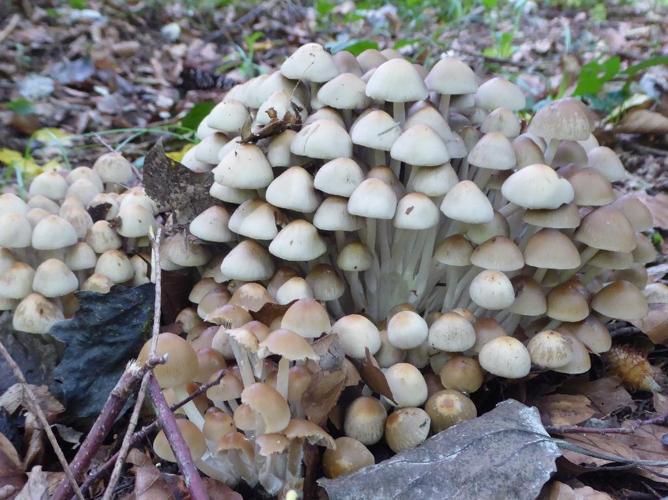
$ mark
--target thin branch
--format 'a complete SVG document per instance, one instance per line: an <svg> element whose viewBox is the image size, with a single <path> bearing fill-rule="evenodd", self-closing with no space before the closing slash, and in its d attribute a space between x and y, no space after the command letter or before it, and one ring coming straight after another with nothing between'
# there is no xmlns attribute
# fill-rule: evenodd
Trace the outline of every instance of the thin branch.
<svg viewBox="0 0 668 500"><path fill-rule="evenodd" d="M14 360L0 340L0 352L11 369L15 377L22 385L27 396L31 411L37 418L44 429L55 453L78 499L84 500L84 498L75 478L61 449L46 417L36 397L17 363Z"/></svg>
<svg viewBox="0 0 668 500"><path fill-rule="evenodd" d="M84 491L92 486L105 474L113 467L120 453L118 452L113 455L102 465L93 471L91 475L87 478L82 487ZM209 388L219 384L225 372L221 370L216 379L201 386L188 397L181 401L171 406L170 409L174 412L200 395L206 392ZM141 429L133 434L130 443L130 447L135 447L141 442L149 436L160 429L160 422L156 420L150 424L145 426Z"/></svg>
<svg viewBox="0 0 668 500"><path fill-rule="evenodd" d="M203 481L196 468L189 448L183 437L177 424L174 416L166 401L158 383L152 374L148 384L148 391L156 409L158 420L174 454L178 465L184 477L185 483L190 493L192 500L206 500L208 497Z"/></svg>
<svg viewBox="0 0 668 500"><path fill-rule="evenodd" d="M648 419L636 420L631 420L627 421L627 427L590 427L573 425L559 426L545 426L546 430L551 433L560 434L576 433L577 434L632 434L640 427L646 425L664 425L668 424L668 412Z"/></svg>
<svg viewBox="0 0 668 500"><path fill-rule="evenodd" d="M18 24L20 17L18 14L14 14L10 19L6 26L0 32L0 44L8 37Z"/></svg>
<svg viewBox="0 0 668 500"><path fill-rule="evenodd" d="M131 440L138 422L140 412L144 402L150 375L150 371L144 374L140 388L134 407L127 430L124 436L113 471L103 497L103 500L111 500L116 485L120 477L124 463L131 446ZM160 330L161 306L161 275L159 263L160 261L160 243L162 232L162 228L158 227L155 237L151 239L152 253L152 270L155 285L154 292L154 311L151 344L149 354L149 359L154 357L157 346L157 341Z"/></svg>

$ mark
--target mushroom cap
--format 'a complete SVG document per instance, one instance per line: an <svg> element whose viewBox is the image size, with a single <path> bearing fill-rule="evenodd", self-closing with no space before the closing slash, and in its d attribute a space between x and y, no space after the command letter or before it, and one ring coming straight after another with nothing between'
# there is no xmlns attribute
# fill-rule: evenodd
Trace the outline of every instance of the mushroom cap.
<svg viewBox="0 0 668 500"><path fill-rule="evenodd" d="M338 335L339 340L346 355L352 358L361 359L365 357L365 349L368 348L371 354L374 354L380 349L381 343L379 330L370 320L363 316L356 314L350 314L341 318L332 325L331 333Z"/></svg>
<svg viewBox="0 0 668 500"><path fill-rule="evenodd" d="M469 180L463 180L454 185L446 194L440 206L440 210L448 217L457 221L473 224L477 224L489 222L494 218L494 212L490 201L475 183Z"/></svg>
<svg viewBox="0 0 668 500"><path fill-rule="evenodd" d="M196 376L198 368L198 362L197 355L189 343L181 337L172 333L166 332L158 335L155 355L159 357L166 356L166 363L157 365L153 370L154 375L162 388L179 387L191 382ZM151 348L152 339L149 339L142 348L138 356L138 361L143 364L148 361Z"/></svg>
<svg viewBox="0 0 668 500"><path fill-rule="evenodd" d="M472 348L473 352L479 353L481 349L486 343L495 338L502 336L507 336L506 332L496 319L487 317L476 318L473 324L476 336L476 342Z"/></svg>
<svg viewBox="0 0 668 500"><path fill-rule="evenodd" d="M519 276L511 280L515 289L516 297L509 310L516 314L527 316L539 316L545 314L547 310L547 301L540 285L534 279L525 277Z"/></svg>
<svg viewBox="0 0 668 500"><path fill-rule="evenodd" d="M352 140L346 129L333 120L320 119L306 125L299 131L292 141L290 146L290 150L293 154L313 158L327 160L343 157L352 157Z"/></svg>
<svg viewBox="0 0 668 500"><path fill-rule="evenodd" d="M424 319L418 314L412 311L401 311L391 316L387 323L387 331L389 343L397 348L405 350L411 349L419 346L427 340L429 327Z"/></svg>
<svg viewBox="0 0 668 500"><path fill-rule="evenodd" d="M220 102L210 111L205 120L206 126L215 131L219 131L228 134L239 134L245 123L249 120L250 116L248 111L244 104L239 101L226 97Z"/></svg>
<svg viewBox="0 0 668 500"><path fill-rule="evenodd" d="M194 460L198 461L207 450L204 434L191 422L187 419L177 418L176 423L187 445ZM173 463L178 462L171 448L163 430L161 430L156 436L153 443L153 448L156 454L162 459Z"/></svg>
<svg viewBox="0 0 668 500"><path fill-rule="evenodd" d="M455 234L444 239L437 247L434 253L434 258L441 264L460 267L469 266L471 263L471 257L473 250L473 245L465 238L460 234Z"/></svg>
<svg viewBox="0 0 668 500"><path fill-rule="evenodd" d="M31 246L31 239L33 231L30 218L26 214L14 212L11 212L0 215L0 246L8 248L25 248ZM47 213L41 220L43 220L51 215ZM29 214L36 209L32 209Z"/></svg>
<svg viewBox="0 0 668 500"><path fill-rule="evenodd" d="M489 132L482 136L467 156L470 164L481 168L496 170L508 170L516 167L516 159L514 150L512 144L507 137L500 132Z"/></svg>
<svg viewBox="0 0 668 500"><path fill-rule="evenodd" d="M332 267L326 264L316 264L307 275L305 279L313 291L314 299L322 301L327 301L334 300L342 296L345 290L345 286L343 281Z"/></svg>
<svg viewBox="0 0 668 500"><path fill-rule="evenodd" d="M99 220L92 225L87 231L85 239L86 243L93 249L95 253L101 254L109 250L115 250L121 248L122 244L121 238L108 220Z"/></svg>
<svg viewBox="0 0 668 500"><path fill-rule="evenodd" d="M306 280L298 276L296 276L289 279L279 287L279 288L276 292L276 298L279 304L286 305L296 300L305 299L313 299L313 293Z"/></svg>
<svg viewBox="0 0 668 500"><path fill-rule="evenodd" d="M375 463L374 456L362 443L355 439L345 436L334 440L335 448L329 448L323 453L322 461L323 471L326 477L331 479L350 474Z"/></svg>
<svg viewBox="0 0 668 500"><path fill-rule="evenodd" d="M120 205L118 216L120 224L116 231L122 236L128 238L136 238L148 235L151 229L155 224L154 217L152 211L144 206L136 203L126 203Z"/></svg>
<svg viewBox="0 0 668 500"><path fill-rule="evenodd" d="M366 87L366 94L371 98L379 101L394 102L401 102L418 101L426 98L428 94L427 89L422 78L414 66L409 62L403 59L391 59L378 66L371 77L368 81Z"/></svg>
<svg viewBox="0 0 668 500"><path fill-rule="evenodd" d="M652 214L644 203L635 195L630 193L620 197L613 202L612 205L623 213L636 231L645 231L653 228L654 223Z"/></svg>
<svg viewBox="0 0 668 500"><path fill-rule="evenodd" d="M339 71L333 58L320 44L314 43L308 43L301 46L281 64L280 73L287 78L295 80L305 80L319 83L329 81L338 75Z"/></svg>
<svg viewBox="0 0 668 500"><path fill-rule="evenodd" d="M245 283L235 290L229 300L229 304L236 305L241 307L249 311L256 312L260 310L265 304L271 303L275 303L274 299L263 285L256 283Z"/></svg>
<svg viewBox="0 0 668 500"><path fill-rule="evenodd" d="M539 367L550 369L562 367L570 362L573 357L573 353L570 342L562 335L558 332L553 330L545 330L532 337L527 344L527 348L530 354L532 362Z"/></svg>
<svg viewBox="0 0 668 500"><path fill-rule="evenodd" d="M423 167L418 169L414 169L412 176L409 180L408 185L408 189L416 192L422 193L430 197L437 197L445 195L449 190L459 182L456 172L448 162L444 164L436 167Z"/></svg>
<svg viewBox="0 0 668 500"><path fill-rule="evenodd" d="M258 355L261 359L273 355L278 355L291 361L300 361L311 360L316 361L320 358L315 353L312 347L304 338L293 331L282 328L273 331L259 344Z"/></svg>
<svg viewBox="0 0 668 500"><path fill-rule="evenodd" d="M456 355L447 360L439 371L440 381L444 388L459 391L465 393L471 393L477 391L482 385L484 378L484 374L477 360L463 355Z"/></svg>
<svg viewBox="0 0 668 500"><path fill-rule="evenodd" d="M313 184L315 188L327 194L348 197L353 193L355 189L364 179L364 173L356 161L351 158L340 157L329 161L319 168L314 178Z"/></svg>
<svg viewBox="0 0 668 500"><path fill-rule="evenodd" d="M31 293L23 298L14 311L12 321L12 326L15 330L29 333L40 334L47 334L54 323L64 319L63 313L57 306L41 295L37 293Z"/></svg>
<svg viewBox="0 0 668 500"><path fill-rule="evenodd" d="M243 390L243 383L233 371L229 370L225 370L225 373L218 384L212 386L207 389L206 395L212 402L217 403L239 399ZM217 379L220 373L214 373L208 378L211 382Z"/></svg>
<svg viewBox="0 0 668 500"><path fill-rule="evenodd" d="M110 289L114 286L114 282L106 276L98 273L94 273L88 277L80 287L81 291L88 291L105 294L109 293Z"/></svg>
<svg viewBox="0 0 668 500"><path fill-rule="evenodd" d="M400 407L414 407L422 405L426 400L428 396L426 383L424 377L417 367L409 363L397 363L383 370L384 374L393 397L394 403Z"/></svg>
<svg viewBox="0 0 668 500"><path fill-rule="evenodd" d="M366 84L359 76L351 73L342 73L337 76L323 85L318 91L317 96L319 101L325 105L337 109L356 109L365 108L368 103L368 98L365 92Z"/></svg>
<svg viewBox="0 0 668 500"><path fill-rule="evenodd" d="M270 253L262 246L253 240L244 240L230 250L221 263L220 268L223 275L229 279L237 279L243 281L254 281L270 279L274 272L274 266Z"/></svg>
<svg viewBox="0 0 668 500"><path fill-rule="evenodd" d="M529 224L545 228L564 229L573 229L579 226L581 220L577 205L572 202L555 209L530 209L525 211L523 215L523 221Z"/></svg>
<svg viewBox="0 0 668 500"><path fill-rule="evenodd" d="M351 73L357 76L361 77L363 73L362 69L355 56L351 53L347 51L343 50L334 54L333 58L337 67L341 73Z"/></svg>
<svg viewBox="0 0 668 500"><path fill-rule="evenodd" d="M584 169L574 170L564 175L574 188L574 202L580 206L599 206L606 205L614 201L615 197L610 182L600 173L594 169L586 168Z"/></svg>
<svg viewBox="0 0 668 500"><path fill-rule="evenodd" d="M506 336L501 336L491 340L481 348L478 358L481 367L491 374L511 379L522 378L529 374L531 366L531 360L529 352L525 346L518 340L512 337Z"/></svg>
<svg viewBox="0 0 668 500"><path fill-rule="evenodd" d="M34 291L39 293L46 297L61 297L77 290L78 286L78 280L72 271L61 260L55 259L48 259L40 264L35 271L32 287Z"/></svg>
<svg viewBox="0 0 668 500"><path fill-rule="evenodd" d="M360 396L351 403L346 410L343 426L344 430L346 436L356 439L365 445L371 445L377 443L383 437L385 422L387 416L387 412L381 401L373 397Z"/></svg>
<svg viewBox="0 0 668 500"><path fill-rule="evenodd" d="M587 291L576 279L572 279L552 289L547 296L547 314L550 318L562 321L572 322L579 321L585 318L589 315L589 309Z"/></svg>
<svg viewBox="0 0 668 500"><path fill-rule="evenodd" d="M196 237L205 241L218 242L229 242L234 240L235 236L228 228L228 224L230 216L225 207L218 205L213 205L202 212L191 221L189 227L190 232Z"/></svg>
<svg viewBox="0 0 668 500"><path fill-rule="evenodd" d="M361 222L359 218L349 213L347 207L348 201L346 198L335 196L329 196L320 204L313 217L313 223L316 228L327 231L355 231L361 228Z"/></svg>
<svg viewBox="0 0 668 500"><path fill-rule="evenodd" d="M611 206L603 206L592 211L583 218L579 227L575 233L574 239L592 248L620 252L630 252L635 248L636 244L635 233L630 223L621 211Z"/></svg>
<svg viewBox="0 0 668 500"><path fill-rule="evenodd" d="M440 216L439 209L429 197L422 193L409 193L400 199L397 205L393 222L394 226L402 229L421 230L431 228L438 224Z"/></svg>
<svg viewBox="0 0 668 500"><path fill-rule="evenodd" d="M437 392L429 397L425 405L425 409L431 420L431 427L434 432L440 432L462 421L473 419L477 416L477 410L473 402L465 395L457 391L445 389Z"/></svg>
<svg viewBox="0 0 668 500"><path fill-rule="evenodd" d="M236 431L236 426L235 428L233 417L215 407L211 407L205 412L204 419L204 425L202 429L202 433L208 441L216 442L227 433Z"/></svg>
<svg viewBox="0 0 668 500"><path fill-rule="evenodd" d="M310 223L304 220L294 220L286 225L277 235L272 241L269 247L269 252L279 258L290 261L305 261L314 260L327 251L326 246L323 240L318 233L317 229Z"/></svg>
<svg viewBox="0 0 668 500"><path fill-rule="evenodd" d="M350 134L353 144L373 149L384 151L390 151L393 144L401 134L401 128L387 112L376 109L372 109L362 114L352 125L350 129Z"/></svg>
<svg viewBox="0 0 668 500"><path fill-rule="evenodd" d="M119 250L108 250L99 256L98 260L95 267L95 273L104 275L116 284L131 280L134 274L134 269L127 255Z"/></svg>
<svg viewBox="0 0 668 500"><path fill-rule="evenodd" d="M606 325L593 314L581 321L576 323L566 323L559 326L559 330L571 334L581 342L592 352L596 354L600 354L609 351L612 345L612 338Z"/></svg>
<svg viewBox="0 0 668 500"><path fill-rule="evenodd" d="M538 268L557 269L576 269L580 267L581 263L581 259L576 247L570 239L563 233L555 229L542 229L530 237L524 251L525 264Z"/></svg>
<svg viewBox="0 0 668 500"><path fill-rule="evenodd" d="M35 227L32 232L32 247L39 250L54 250L64 248L73 245L77 242L77 235L73 226L66 220L56 215L49 215L41 220Z"/></svg>
<svg viewBox="0 0 668 500"><path fill-rule="evenodd" d="M256 240L266 240L273 239L278 233L276 219L280 212L274 207L265 201L258 199L249 199L241 203L231 215L227 225L230 230L240 235Z"/></svg>
<svg viewBox="0 0 668 500"><path fill-rule="evenodd" d="M478 87L475 74L471 68L466 64L458 59L450 57L444 57L437 62L432 68L425 79L425 84L430 91L438 92L440 94L455 95L475 93Z"/></svg>
<svg viewBox="0 0 668 500"><path fill-rule="evenodd" d="M221 159L218 165L213 170L215 182L234 188L243 189L259 189L267 187L273 179L273 174L271 166L262 151L258 146L251 144L244 144L236 143L232 147Z"/></svg>
<svg viewBox="0 0 668 500"><path fill-rule="evenodd" d="M485 133L496 132L503 134L506 138L514 138L518 136L521 130L521 123L518 117L510 110L506 108L501 107L494 110L485 118L480 127L481 132ZM515 144L513 143L513 150L516 152ZM516 155L512 155L515 159Z"/></svg>
<svg viewBox="0 0 668 500"><path fill-rule="evenodd" d="M563 140L571 140L576 141L589 139L591 131L591 127L586 109L582 102L576 99L570 98L565 98L551 103L539 110L534 116L529 126L528 131L543 138Z"/></svg>
<svg viewBox="0 0 668 500"><path fill-rule="evenodd" d="M294 166L289 168L273 180L266 190L265 197L266 201L277 207L304 213L310 213L315 211L320 202L320 197L314 188L314 182L313 177L303 168L298 166Z"/></svg>
<svg viewBox="0 0 668 500"><path fill-rule="evenodd" d="M507 308L511 306L515 299L514 289L510 280L502 271L483 270L472 280L469 289L469 293L471 300L479 306L491 310L499 310Z"/></svg>
<svg viewBox="0 0 668 500"><path fill-rule="evenodd" d="M566 180L558 177L557 173L549 166L540 164L535 164L524 167L513 174L503 183L501 190L503 196L511 202L524 208L533 209L555 209L566 203L570 203L574 198L574 190L570 183Z"/></svg>
<svg viewBox="0 0 668 500"><path fill-rule="evenodd" d="M109 152L98 157L93 166L93 170L100 178L103 182L107 183L126 184L133 178L132 166L128 160L124 158L122 154L118 152Z"/></svg>
<svg viewBox="0 0 668 500"><path fill-rule="evenodd" d="M397 199L396 195L390 186L382 180L375 178L368 178L357 186L348 201L348 212L351 214L369 218L384 219L390 219L394 217L397 204Z"/></svg>
<svg viewBox="0 0 668 500"><path fill-rule="evenodd" d="M641 291L634 285L627 281L620 280L610 283L595 294L592 300L591 305L595 311L608 317L623 320L630 321L643 319L648 314L648 308L647 301Z"/></svg>
<svg viewBox="0 0 668 500"><path fill-rule="evenodd" d="M558 368L553 368L553 371L560 373L570 374L574 375L588 372L591 367L591 361L589 353L585 345L572 335L568 333L562 332L562 335L570 344L573 356L570 362Z"/></svg>
<svg viewBox="0 0 668 500"><path fill-rule="evenodd" d="M495 77L485 82L479 86L475 94L477 105L486 110L491 111L500 107L504 107L513 111L519 110L525 108L526 104L526 99L521 89L516 85L501 77Z"/></svg>
<svg viewBox="0 0 668 500"><path fill-rule="evenodd" d="M287 310L283 316L281 322L281 327L295 332L305 338L315 338L319 337L325 332L330 330L331 326L330 320L327 311L317 300L311 299L300 299L293 303Z"/></svg>
<svg viewBox="0 0 668 500"><path fill-rule="evenodd" d="M426 440L430 429L431 420L427 412L420 408L408 407L397 409L391 413L385 422L385 440L388 445L395 453L414 448Z"/></svg>
<svg viewBox="0 0 668 500"><path fill-rule="evenodd" d="M293 440L298 439L303 439L313 445L326 447L328 449L334 449L336 445L333 438L318 425L310 421L303 419L291 419L287 427L283 430L283 434L289 439Z"/></svg>
<svg viewBox="0 0 668 500"><path fill-rule="evenodd" d="M286 400L281 396L279 392L269 385L264 383L255 383L243 390L241 397L243 403L249 405L254 412L261 418L264 424L264 429L262 433L270 433L283 431L288 425L290 421L290 409Z"/></svg>
<svg viewBox="0 0 668 500"><path fill-rule="evenodd" d="M418 166L433 166L440 165L451 160L447 147L439 135L429 126L422 124L414 124L404 130L401 134L394 142L390 150L390 155L393 159L413 165Z"/></svg>
<svg viewBox="0 0 668 500"><path fill-rule="evenodd" d="M472 253L470 259L473 265L486 269L505 272L518 270L524 267L524 259L521 251L517 245L511 240L502 236L494 236L475 249Z"/></svg>
<svg viewBox="0 0 668 500"><path fill-rule="evenodd" d="M439 350L450 352L462 352L472 348L476 341L476 336L474 327L465 317L453 312L447 312L442 315L429 327L428 338L428 345Z"/></svg>
<svg viewBox="0 0 668 500"><path fill-rule="evenodd" d="M79 242L66 250L64 257L67 267L73 271L85 270L94 268L97 260L94 250L85 242Z"/></svg>
<svg viewBox="0 0 668 500"><path fill-rule="evenodd" d="M616 182L625 179L628 175L622 163L616 153L610 148L603 146L593 148L587 152L587 167L594 169L602 174L609 182Z"/></svg>

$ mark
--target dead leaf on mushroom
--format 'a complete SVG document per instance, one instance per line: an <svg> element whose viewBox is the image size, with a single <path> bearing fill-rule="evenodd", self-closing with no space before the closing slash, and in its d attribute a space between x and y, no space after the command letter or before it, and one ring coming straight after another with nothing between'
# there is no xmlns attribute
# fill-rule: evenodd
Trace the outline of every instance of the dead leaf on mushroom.
<svg viewBox="0 0 668 500"><path fill-rule="evenodd" d="M302 403L306 415L308 419L318 424L324 422L331 410L334 408L345 385L345 376L344 372L340 370L334 371L319 371L314 374L309 385L302 398Z"/></svg>
<svg viewBox="0 0 668 500"><path fill-rule="evenodd" d="M586 396L580 395L558 394L551 394L553 395L544 396L535 402L540 411L543 423L546 425L561 426L566 425L575 425L584 422L593 416L596 412L591 406L591 402Z"/></svg>
<svg viewBox="0 0 668 500"><path fill-rule="evenodd" d="M367 385L375 392L384 396L393 401L394 397L392 393L386 378L375 359L368 349L367 347L365 350L366 357L359 363L359 371L362 378Z"/></svg>

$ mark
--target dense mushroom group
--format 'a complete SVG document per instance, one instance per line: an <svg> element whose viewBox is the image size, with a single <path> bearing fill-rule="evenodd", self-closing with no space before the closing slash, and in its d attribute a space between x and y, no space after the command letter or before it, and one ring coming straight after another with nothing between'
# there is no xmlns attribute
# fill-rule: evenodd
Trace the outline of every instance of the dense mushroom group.
<svg viewBox="0 0 668 500"><path fill-rule="evenodd" d="M606 321L641 319L648 310L642 291L648 278L644 266L655 258L654 248L645 233L653 224L648 210L637 198L621 194L613 185L625 177L625 169L613 150L597 144L589 111L578 99L561 99L541 108L526 126L516 113L526 107L521 88L501 77L482 82L464 62L446 56L429 70L390 51L367 50L357 57L343 51L331 56L320 44L304 44L276 70L233 87L202 122L197 132L200 142L186 153L182 165L196 173L213 172L210 195L218 201L189 222L188 234L179 231L162 240L161 269L198 268L200 277L177 321L181 335L164 332L157 341L159 354L169 353L167 364L156 368L156 377L173 402L201 384L219 378L221 382L184 407L183 430L202 472L225 482L259 483L271 494L300 485L303 442L324 446L323 469L332 478L374 462L368 446L384 441L394 453L419 445L430 435L478 414L470 397L492 376L518 380L540 370L579 375L590 370L590 354L599 355L612 347ZM3 239L2 266L31 283L7 298L7 286L0 287L5 309L18 305L15 317L30 309L30 300L44 300L56 316L60 311L44 297L65 296L77 288L74 273L96 269L81 288L106 290L106 284L146 280L146 269L118 251L123 236L128 250L141 251L134 240L147 235L155 208L138 187L116 196L114 189L128 181L98 159L90 177L44 173L32 183L29 204L5 194L0 205L1 217L16 217L32 236L33 253L23 251L31 239L12 235ZM362 382L362 391L341 413L336 441L325 430L327 423L306 420L305 397L318 371L339 368L351 387L359 384L358 366L364 360L380 367L391 393L380 395ZM315 352L316 339L332 336L346 357L335 366ZM105 221L87 223L84 207L104 202L112 205ZM174 460L162 434L154 442L156 453L165 460ZM58 238L42 234L42 225L51 220L73 229L57 229ZM41 276L62 272L61 287L41 285ZM112 259L124 259L122 276L109 276ZM92 263L72 268L73 257L88 252ZM264 323L254 318L269 305L276 313ZM49 256L33 274L34 257ZM15 250L6 241L25 242ZM64 249L66 266L56 260ZM56 247L38 246L42 238Z"/></svg>

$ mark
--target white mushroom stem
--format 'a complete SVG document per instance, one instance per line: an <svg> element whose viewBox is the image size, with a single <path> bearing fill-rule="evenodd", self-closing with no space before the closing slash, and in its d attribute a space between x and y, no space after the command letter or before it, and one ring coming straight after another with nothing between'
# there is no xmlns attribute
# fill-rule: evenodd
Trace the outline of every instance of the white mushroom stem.
<svg viewBox="0 0 668 500"><path fill-rule="evenodd" d="M386 158L386 154L385 151L381 150L374 149L373 152L373 160L374 166L383 165L385 165Z"/></svg>
<svg viewBox="0 0 668 500"><path fill-rule="evenodd" d="M366 304L365 293L360 279L359 278L359 272L353 271L346 271L344 273L348 282L350 286L351 296L356 310L362 310L366 308Z"/></svg>
<svg viewBox="0 0 668 500"><path fill-rule="evenodd" d="M291 488L297 486L301 477L303 455L304 439L295 439L289 443L286 473L286 487Z"/></svg>
<svg viewBox="0 0 668 500"><path fill-rule="evenodd" d="M237 482L238 477L231 468L230 464L227 460L223 460L215 456L211 452L207 451L200 459L195 460L195 464L198 469L205 474L210 477L226 484L233 484Z"/></svg>
<svg viewBox="0 0 668 500"><path fill-rule="evenodd" d="M553 330L557 328L558 326L562 324L562 321L555 319L551 319L550 322L541 330Z"/></svg>
<svg viewBox="0 0 668 500"><path fill-rule="evenodd" d="M429 274L433 258L434 247L438 230L438 226L434 226L433 228L429 229L425 244L423 248L420 262L415 280L414 287L416 292L418 303L427 289Z"/></svg>
<svg viewBox="0 0 668 500"><path fill-rule="evenodd" d="M405 108L403 102L393 102L393 115L394 121L401 125L405 122Z"/></svg>
<svg viewBox="0 0 668 500"><path fill-rule="evenodd" d="M547 268L537 268L533 276L533 278L536 282L540 284L547 272Z"/></svg>
<svg viewBox="0 0 668 500"><path fill-rule="evenodd" d="M460 180L464 180L468 179L469 173L469 165L468 160L465 156L461 161L461 163L458 170L458 176Z"/></svg>
<svg viewBox="0 0 668 500"><path fill-rule="evenodd" d="M284 399L288 399L289 376L290 364L290 360L285 357L281 357L278 365L278 369L276 381L276 389L281 395Z"/></svg>
<svg viewBox="0 0 668 500"><path fill-rule="evenodd" d="M391 220L381 220L379 224L379 235L378 244L380 248L380 253L381 271L386 272L390 265L391 261L390 236L389 237L390 229L389 225Z"/></svg>
<svg viewBox="0 0 668 500"><path fill-rule="evenodd" d="M376 247L376 236L377 224L376 219L372 218L366 218L366 235L365 233L366 240L366 244L370 252L375 256L376 252L375 245Z"/></svg>
<svg viewBox="0 0 668 500"><path fill-rule="evenodd" d="M200 430L202 430L204 423L204 419L193 401L192 400L182 406L184 412L192 423ZM181 401L186 399L190 396L184 386L173 387L173 390L176 401Z"/></svg>
<svg viewBox="0 0 668 500"><path fill-rule="evenodd" d="M248 387L255 383L252 367L246 350L240 346L236 340L230 336L229 341L233 351L235 359L239 368L244 388Z"/></svg>
<svg viewBox="0 0 668 500"><path fill-rule="evenodd" d="M551 165L557 150L560 140L558 139L550 139L547 147L544 153L545 164Z"/></svg>
<svg viewBox="0 0 668 500"><path fill-rule="evenodd" d="M565 282L586 266L589 261L598 253L598 249L590 247L586 247L580 254L580 265L578 268L565 271L562 273L560 275L561 282Z"/></svg>
<svg viewBox="0 0 668 500"><path fill-rule="evenodd" d="M439 105L439 110L442 115L445 119L447 122L449 111L450 99L450 95L446 94L442 94L440 98Z"/></svg>
<svg viewBox="0 0 668 500"><path fill-rule="evenodd" d="M448 299L448 295L446 292L446 298L444 302L444 311L454 308L455 304L458 304L462 299L471 282L481 270L481 269L475 266L471 266L468 270L458 281L452 295Z"/></svg>

